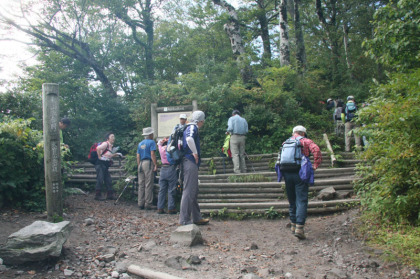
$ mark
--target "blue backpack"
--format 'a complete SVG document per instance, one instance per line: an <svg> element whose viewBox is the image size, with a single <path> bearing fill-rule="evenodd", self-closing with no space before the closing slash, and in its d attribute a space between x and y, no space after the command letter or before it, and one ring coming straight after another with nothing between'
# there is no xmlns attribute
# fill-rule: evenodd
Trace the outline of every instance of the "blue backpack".
<svg viewBox="0 0 420 279"><path fill-rule="evenodd" d="M354 117L355 119L355 114L357 110L357 107L355 103L353 102L349 102L346 104L345 113L346 121L351 121Z"/></svg>
<svg viewBox="0 0 420 279"><path fill-rule="evenodd" d="M185 131L186 126L182 126L182 127L177 128L173 134L170 137L168 141L168 145L166 151L167 158L170 163L178 164L181 163L184 153L182 149L182 146L180 146L180 141L182 142L183 135L184 129Z"/></svg>
<svg viewBox="0 0 420 279"><path fill-rule="evenodd" d="M279 161L277 162L280 166L280 170L285 171L297 171L299 170L301 166L302 154L302 145L300 141L303 137L301 136L294 139L295 138L290 138L284 142L281 150L281 154L279 156Z"/></svg>

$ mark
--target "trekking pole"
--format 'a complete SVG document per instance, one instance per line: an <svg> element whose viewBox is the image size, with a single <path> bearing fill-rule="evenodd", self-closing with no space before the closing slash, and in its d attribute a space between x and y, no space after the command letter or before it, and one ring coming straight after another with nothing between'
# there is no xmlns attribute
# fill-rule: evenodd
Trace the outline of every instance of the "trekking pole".
<svg viewBox="0 0 420 279"><path fill-rule="evenodd" d="M133 179L137 178L134 176L130 176L124 180L127 182L124 188L117 199L114 203L115 206L119 200L128 186L129 184L133 182Z"/></svg>
<svg viewBox="0 0 420 279"><path fill-rule="evenodd" d="M244 153L250 163L254 173L256 173L256 172L252 163L252 162L249 157L247 153Z"/></svg>

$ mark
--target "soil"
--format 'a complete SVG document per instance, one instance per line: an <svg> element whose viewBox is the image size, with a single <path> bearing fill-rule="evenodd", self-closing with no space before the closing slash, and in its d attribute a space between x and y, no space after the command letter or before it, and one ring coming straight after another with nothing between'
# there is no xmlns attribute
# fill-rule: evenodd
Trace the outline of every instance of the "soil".
<svg viewBox="0 0 420 279"><path fill-rule="evenodd" d="M66 198L65 205L66 210L65 219L71 221L73 229L63 248L62 255L57 259L20 266L6 266L0 273L0 278L113 278L141 278L125 271L127 264L133 264L183 278L252 278L250 272L262 278L418 278L413 270L393 262L381 261L382 251L367 247L363 241L356 236L354 227L359 211L354 209L332 215L310 216L305 226L306 240L299 240L291 234L287 218L274 220L258 219L250 219L242 221L226 220L211 220L209 224L200 228L205 244L192 247L185 247L174 244L169 241L171 233L177 229L178 215L158 214L154 211L139 210L134 202L120 202L116 205L111 201L95 201L92 196L75 195ZM3 209L0 213L0 245L4 244L10 234L37 220L45 220L45 215ZM185 264L182 269L171 268L164 262L175 257L187 259L191 256L197 256L202 263L189 265ZM107 254L115 254L115 260L105 259ZM92 218L93 223L89 225L87 218Z"/></svg>

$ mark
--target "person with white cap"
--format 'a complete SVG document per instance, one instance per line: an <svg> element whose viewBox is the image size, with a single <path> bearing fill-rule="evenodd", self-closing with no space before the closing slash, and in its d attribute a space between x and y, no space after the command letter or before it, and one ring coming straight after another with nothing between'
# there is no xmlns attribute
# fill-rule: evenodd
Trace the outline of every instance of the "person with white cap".
<svg viewBox="0 0 420 279"><path fill-rule="evenodd" d="M138 204L140 209L150 210L158 208L152 205L153 199L153 193L154 173L157 169L156 150L156 144L153 139L154 135L154 131L151 127L143 128L143 132L142 135L146 138L139 143L137 150L138 177Z"/></svg>
<svg viewBox="0 0 420 279"><path fill-rule="evenodd" d="M335 108L336 104L336 103L333 99L329 98L327 100L326 108L327 110L331 110L331 109Z"/></svg>
<svg viewBox="0 0 420 279"><path fill-rule="evenodd" d="M356 105L354 96L351 95L347 97L347 102L343 114L345 122L345 149L346 153L351 151L351 142L352 134L354 134L355 141L356 147L357 150L361 150L361 137L355 134L353 130L355 128L359 126L354 122L353 121L356 117L356 113L358 109Z"/></svg>
<svg viewBox="0 0 420 279"><path fill-rule="evenodd" d="M308 196L309 184L303 181L302 180L299 174L301 168L300 165L296 166L286 165L284 167L280 165L281 173L285 180L287 197L289 202L289 216L291 223L291 229L293 234L300 239L305 239L304 228L307 214ZM320 165L322 161L322 157L320 149L314 142L306 137L306 128L300 125L293 127L292 137L287 141L283 145L290 140L298 140L299 145L295 148L300 148L301 154L309 158L310 153L313 153L314 161L312 165L313 170L316 170ZM281 149L281 152L287 152L285 150ZM297 154L294 151L293 154ZM279 159L281 156L280 152Z"/></svg>
<svg viewBox="0 0 420 279"><path fill-rule="evenodd" d="M246 173L247 169L245 159L245 149L246 135L248 132L248 124L246 120L240 116L239 110L233 110L232 115L228 120L228 124L227 133L230 133L231 136L230 141L230 147L232 155L232 160L234 168L234 173Z"/></svg>
<svg viewBox="0 0 420 279"><path fill-rule="evenodd" d="M182 148L185 155L182 162L184 171L184 187L181 201L179 223L181 225L186 225L190 224L203 225L208 224L209 220L207 219L203 219L200 210L198 202L198 194L199 190L198 179L198 170L201 162L200 153L200 140L198 130L204 125L205 117L204 112L196 110L192 113L191 120L184 131Z"/></svg>

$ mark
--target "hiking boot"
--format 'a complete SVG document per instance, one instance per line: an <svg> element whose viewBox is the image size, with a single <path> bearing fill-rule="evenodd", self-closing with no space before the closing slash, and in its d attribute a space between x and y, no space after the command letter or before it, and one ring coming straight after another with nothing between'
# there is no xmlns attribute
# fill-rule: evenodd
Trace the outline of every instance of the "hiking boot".
<svg viewBox="0 0 420 279"><path fill-rule="evenodd" d="M144 210L146 208L143 206L139 206L140 211L141 210Z"/></svg>
<svg viewBox="0 0 420 279"><path fill-rule="evenodd" d="M106 200L102 197L102 194L100 190L96 190L95 194L95 198L93 199L100 201Z"/></svg>
<svg viewBox="0 0 420 279"><path fill-rule="evenodd" d="M194 222L194 224L199 225L205 225L209 223L209 219L202 219L196 222Z"/></svg>
<svg viewBox="0 0 420 279"><path fill-rule="evenodd" d="M164 214L165 213L163 209L158 209L157 212L157 214Z"/></svg>
<svg viewBox="0 0 420 279"><path fill-rule="evenodd" d="M113 191L108 191L107 194L106 199L111 200L116 200L116 199L115 195Z"/></svg>
<svg viewBox="0 0 420 279"><path fill-rule="evenodd" d="M304 225L296 225L296 227L294 235L295 236L299 239L302 240L306 239L306 237L304 233Z"/></svg>
<svg viewBox="0 0 420 279"><path fill-rule="evenodd" d="M295 234L296 227L296 223L291 223L291 228L290 226L292 234Z"/></svg>
<svg viewBox="0 0 420 279"><path fill-rule="evenodd" d="M176 214L177 214L177 210L175 209L170 209L172 210L168 210L168 214L173 214L171 215Z"/></svg>

